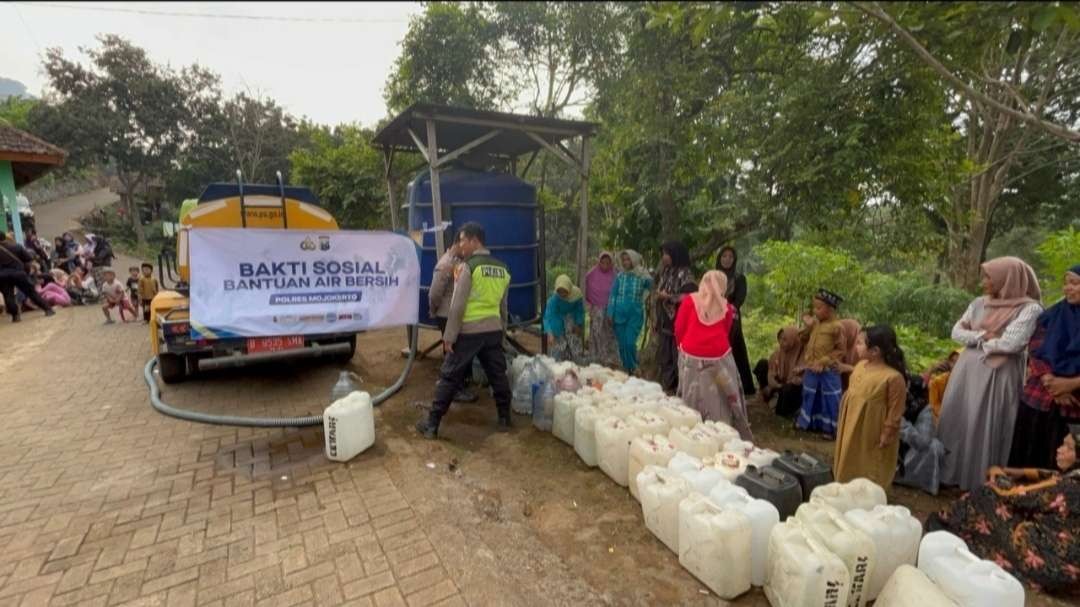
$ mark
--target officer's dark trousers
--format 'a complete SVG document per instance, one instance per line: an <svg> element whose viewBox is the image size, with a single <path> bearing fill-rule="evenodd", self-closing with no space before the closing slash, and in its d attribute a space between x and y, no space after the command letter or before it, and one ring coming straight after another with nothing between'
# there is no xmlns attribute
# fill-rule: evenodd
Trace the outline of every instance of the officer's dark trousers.
<svg viewBox="0 0 1080 607"><path fill-rule="evenodd" d="M507 376L506 359L502 348L503 336L501 331L476 334L460 334L453 346L453 352L447 353L444 358L433 402L431 414L432 421L436 423L447 413L455 395L464 387L465 380L471 373L473 359L477 357L491 384L499 417L508 417L510 413L511 390Z"/></svg>
<svg viewBox="0 0 1080 607"><path fill-rule="evenodd" d="M14 291L17 289L41 310L48 310L52 308L38 293L25 272L14 270L0 270L0 292L3 296L7 313L14 317L19 315L19 308Z"/></svg>

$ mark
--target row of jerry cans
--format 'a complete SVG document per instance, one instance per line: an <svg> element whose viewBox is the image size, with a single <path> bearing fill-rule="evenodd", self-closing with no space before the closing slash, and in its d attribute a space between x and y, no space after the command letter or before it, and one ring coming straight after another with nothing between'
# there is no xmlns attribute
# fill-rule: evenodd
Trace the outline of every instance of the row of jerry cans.
<svg viewBox="0 0 1080 607"><path fill-rule="evenodd" d="M793 571L799 572L801 565L813 551L791 539L779 540L777 534L787 539L790 530L803 531L801 517L822 534L813 542L828 544L836 538L838 529L844 530L867 554L851 555L851 572L845 567L843 576L858 578L860 588L866 585L869 596L876 596L889 572L903 562L914 562L913 549L899 550L898 546L917 547L922 526L902 507L884 505L884 492L870 492L880 496L870 511L852 510L846 515L852 520L837 522L822 513L834 513L837 518L845 515L815 497L813 502L800 507L798 516L782 524L776 506L765 500L754 498L742 487L721 479L712 487L707 497L696 490L693 483L674 469L648 466L638 475L637 482L645 524L668 548L679 555L681 564L721 597L733 598L753 585L766 587L777 554L789 554L795 564ZM727 566L727 561L706 560L701 554L719 553L707 547L717 543L723 544L726 551L735 550L749 565L749 572ZM866 479L829 488L834 495L866 493ZM793 589L792 579L804 579L804 587L815 581L797 574L779 585ZM880 580L875 575L872 566L877 551L881 553ZM862 592L850 603L845 593L842 605L862 605ZM701 533L706 526L694 517L707 516L713 532ZM802 592L796 589L780 592L779 597Z"/></svg>

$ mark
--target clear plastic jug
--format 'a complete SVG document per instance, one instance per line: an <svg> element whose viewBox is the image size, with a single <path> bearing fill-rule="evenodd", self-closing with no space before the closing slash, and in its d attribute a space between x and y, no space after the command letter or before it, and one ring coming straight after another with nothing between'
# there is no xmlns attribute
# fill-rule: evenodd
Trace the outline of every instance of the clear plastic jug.
<svg viewBox="0 0 1080 607"><path fill-rule="evenodd" d="M752 528L750 521L743 513L733 508L716 504L700 494L691 494L679 504L679 563L722 599L731 600L749 590L751 586L751 564L750 560Z"/></svg>
<svg viewBox="0 0 1080 607"><path fill-rule="evenodd" d="M844 516L852 526L858 529L871 538L875 545L877 558L867 591L867 600L873 600L877 598L894 572L902 566L916 564L922 532L922 525L910 512L907 508L900 506L877 505L871 510L855 509L847 511Z"/></svg>
<svg viewBox="0 0 1080 607"><path fill-rule="evenodd" d="M339 378L332 388L330 402L334 403L347 397L352 393L361 389L359 385L363 383L359 376L352 372L344 370L339 373Z"/></svg>
<svg viewBox="0 0 1080 607"><path fill-rule="evenodd" d="M839 512L829 506L816 503L805 503L798 508L796 517L810 536L819 542L843 561L849 573L850 584L847 605L851 607L862 607L867 600L869 582L872 578L876 559L876 548L871 538L848 523Z"/></svg>
<svg viewBox="0 0 1080 607"><path fill-rule="evenodd" d="M948 596L921 571L910 565L900 565L889 578L873 607L959 607Z"/></svg>
<svg viewBox="0 0 1080 607"><path fill-rule="evenodd" d="M850 582L850 576L843 561L810 535L794 517L773 527L770 537L764 591L772 607L843 607L847 604Z"/></svg>
<svg viewBox="0 0 1080 607"><path fill-rule="evenodd" d="M593 467L597 466L597 458L594 428L597 418L602 415L596 407L586 405L578 407L575 413L574 444L575 451L587 466Z"/></svg>
<svg viewBox="0 0 1080 607"><path fill-rule="evenodd" d="M637 477L637 481L644 521L647 528L671 550L678 555L678 508L682 500L691 494L692 490L684 479L666 469L648 465Z"/></svg>
<svg viewBox="0 0 1080 607"><path fill-rule="evenodd" d="M333 461L346 462L374 444L375 436L373 409L370 395L366 392L354 391L336 401L324 410L323 419L326 457Z"/></svg>
<svg viewBox="0 0 1080 607"><path fill-rule="evenodd" d="M674 427L669 434L669 438L678 451L682 451L699 459L711 457L719 451L720 444L718 437L700 424L692 428Z"/></svg>
<svg viewBox="0 0 1080 607"><path fill-rule="evenodd" d="M532 414L533 425L539 430L546 432L552 430L556 390L553 381L546 381L543 385L538 394L538 398L535 402Z"/></svg>
<svg viewBox="0 0 1080 607"><path fill-rule="evenodd" d="M816 487L811 492L810 501L829 505L841 513L847 512L854 509L871 510L876 506L887 504L886 494L883 488L866 478L858 478L846 483L834 482Z"/></svg>
<svg viewBox="0 0 1080 607"><path fill-rule="evenodd" d="M779 523L779 513L776 507L767 501L750 497L744 488L732 484L720 483L709 494L710 499L718 505L731 507L745 514L751 523L751 583L756 586L764 586L765 579L769 540L773 527Z"/></svg>
<svg viewBox="0 0 1080 607"><path fill-rule="evenodd" d="M552 429L553 435L573 447L574 426L575 422L574 416L577 408L581 406L584 399L576 394L563 392L556 395L554 401L554 409Z"/></svg>
<svg viewBox="0 0 1080 607"><path fill-rule="evenodd" d="M625 421L617 417L609 416L598 419L595 423L595 437L598 465L611 479L621 486L626 486L628 482L628 455L631 441L638 435L637 430Z"/></svg>
<svg viewBox="0 0 1080 607"><path fill-rule="evenodd" d="M638 436L631 442L628 454L628 482L631 495L640 501L636 481L637 475L646 467L650 465L661 467L666 467L676 452L674 447L665 435L659 434Z"/></svg>
<svg viewBox="0 0 1080 607"><path fill-rule="evenodd" d="M971 553L962 539L945 531L938 531L926 535L922 540L919 551L918 567L951 599L961 607L1022 607L1025 599L1024 589L1018 580L992 561L981 559Z"/></svg>

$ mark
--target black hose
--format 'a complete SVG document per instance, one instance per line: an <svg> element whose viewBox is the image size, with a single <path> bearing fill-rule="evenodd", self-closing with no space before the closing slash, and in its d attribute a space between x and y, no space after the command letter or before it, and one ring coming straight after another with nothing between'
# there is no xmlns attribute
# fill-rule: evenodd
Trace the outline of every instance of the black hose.
<svg viewBox="0 0 1080 607"><path fill-rule="evenodd" d="M207 424L265 428L317 426L323 423L322 415L317 415L298 417L255 417L213 414L178 408L161 400L159 388L153 374L157 361L156 356L148 360L144 368L144 379L148 387L152 406L160 413L183 420ZM379 394L372 398L372 405L377 406L399 391L411 370L416 357L419 329L416 325L409 326L410 340L409 354L404 368L395 383Z"/></svg>

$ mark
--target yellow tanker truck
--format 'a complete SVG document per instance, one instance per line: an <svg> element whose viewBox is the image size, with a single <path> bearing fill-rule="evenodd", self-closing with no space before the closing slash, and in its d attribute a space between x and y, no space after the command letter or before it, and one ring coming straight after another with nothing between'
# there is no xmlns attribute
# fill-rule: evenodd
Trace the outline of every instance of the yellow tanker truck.
<svg viewBox="0 0 1080 607"><path fill-rule="evenodd" d="M240 179L235 183L215 183L208 186L193 205L183 210L176 236L176 252L164 251L159 259L159 280L163 288L168 283L174 286L158 293L151 302L150 336L161 379L166 383L175 383L198 371L241 366L256 363L301 358L327 357L339 360L351 360L356 348L356 333L337 333L287 336L225 337L192 321L189 314L189 289L191 274L200 270L189 265L188 232L193 228L247 228L326 231L339 229L335 218L319 206L316 196L307 187L284 186L279 172L277 185L243 184Z"/></svg>

